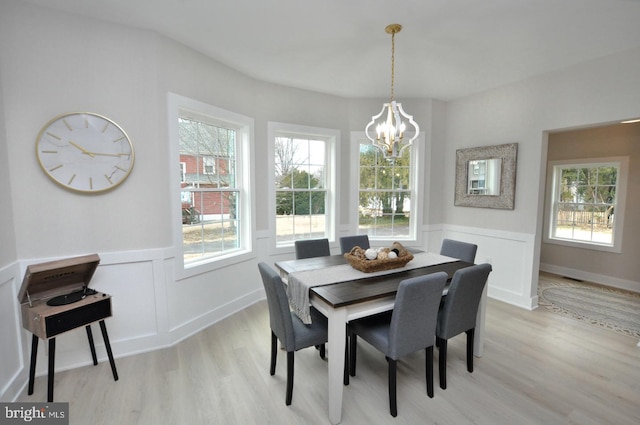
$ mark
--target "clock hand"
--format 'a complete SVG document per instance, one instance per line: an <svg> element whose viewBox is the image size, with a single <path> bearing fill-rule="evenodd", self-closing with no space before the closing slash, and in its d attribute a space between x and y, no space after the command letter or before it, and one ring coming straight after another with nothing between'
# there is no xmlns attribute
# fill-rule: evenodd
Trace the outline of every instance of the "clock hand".
<svg viewBox="0 0 640 425"><path fill-rule="evenodd" d="M102 156L109 156L118 157L123 156L127 156L130 154L122 153L113 154L111 153L100 153L92 152L93 155Z"/></svg>
<svg viewBox="0 0 640 425"><path fill-rule="evenodd" d="M92 152L88 151L79 145L72 141L69 141L70 144L75 147L82 151L83 153L88 155L92 157L94 157L94 155Z"/></svg>

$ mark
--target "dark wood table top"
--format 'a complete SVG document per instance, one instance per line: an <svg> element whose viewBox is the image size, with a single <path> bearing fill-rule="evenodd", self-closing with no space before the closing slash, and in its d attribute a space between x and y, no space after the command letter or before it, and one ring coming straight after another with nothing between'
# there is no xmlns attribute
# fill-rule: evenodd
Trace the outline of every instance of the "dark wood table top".
<svg viewBox="0 0 640 425"><path fill-rule="evenodd" d="M474 264L461 261L456 261L417 269L408 270L400 268L395 273L378 276L367 276L364 272L362 278L333 284L314 287L310 289L312 296L317 296L333 308L343 307L349 305L388 297L395 296L400 282L405 279L443 271L447 273L450 281L456 270L470 266ZM274 265L287 274L297 272L315 270L348 263L342 255L335 255L326 257L317 257L306 259L278 262Z"/></svg>

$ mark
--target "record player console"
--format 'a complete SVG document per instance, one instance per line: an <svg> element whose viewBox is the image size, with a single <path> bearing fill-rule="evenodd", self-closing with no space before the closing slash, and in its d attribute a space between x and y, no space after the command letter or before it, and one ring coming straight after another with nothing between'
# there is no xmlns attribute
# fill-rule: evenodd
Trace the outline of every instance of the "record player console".
<svg viewBox="0 0 640 425"><path fill-rule="evenodd" d="M88 288L89 283L100 261L98 254L84 256L28 266L22 284L18 297L21 305L23 327L32 333L32 345L28 395L33 394L37 351L39 338L49 341L48 402L53 402L53 384L55 360L55 336L85 325L94 365L98 364L90 323L99 322L114 378L117 382L118 377L104 319L111 316L111 296Z"/></svg>

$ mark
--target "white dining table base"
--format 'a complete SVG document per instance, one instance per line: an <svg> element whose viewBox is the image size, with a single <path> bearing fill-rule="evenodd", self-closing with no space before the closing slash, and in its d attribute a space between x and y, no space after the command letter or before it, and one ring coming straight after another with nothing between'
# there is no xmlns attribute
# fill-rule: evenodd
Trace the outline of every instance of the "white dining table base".
<svg viewBox="0 0 640 425"><path fill-rule="evenodd" d="M328 318L328 387L329 419L332 424L337 424L341 422L342 414L342 405L344 385L344 358L346 338L346 325L349 321L368 316L393 309L394 298L389 298L337 308L333 308L312 295L311 300L312 305ZM482 357L484 345L484 333L486 302L487 290L485 286L477 314L474 345L474 356Z"/></svg>

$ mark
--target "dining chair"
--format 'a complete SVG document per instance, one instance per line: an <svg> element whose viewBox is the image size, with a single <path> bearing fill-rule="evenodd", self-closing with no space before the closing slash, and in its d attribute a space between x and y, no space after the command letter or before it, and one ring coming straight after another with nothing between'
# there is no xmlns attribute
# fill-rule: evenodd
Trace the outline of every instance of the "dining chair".
<svg viewBox="0 0 640 425"><path fill-rule="evenodd" d="M439 371L440 387L446 390L447 340L464 332L467 336L467 345L466 349L467 367L468 372L473 372L474 336L477 312L482 294L489 274L492 270L492 265L485 263L457 270L454 274L446 296L439 311L436 332L436 344L439 350Z"/></svg>
<svg viewBox="0 0 640 425"><path fill-rule="evenodd" d="M460 260L471 263L474 263L477 249L477 245L460 241L449 239L443 239L441 247L440 254L446 256L459 259Z"/></svg>
<svg viewBox="0 0 640 425"><path fill-rule="evenodd" d="M427 395L433 398L433 346L435 342L435 333L438 309L442 292L448 277L446 272L439 272L407 279L400 282L392 312L351 321L348 326L348 335L359 336L384 354L388 362L388 384L390 413L393 417L397 416L396 382L397 362L401 357L425 348L426 356L425 364ZM350 338L348 354L351 367L350 375L355 376L356 347L355 338Z"/></svg>
<svg viewBox="0 0 640 425"><path fill-rule="evenodd" d="M354 235L352 236L345 236L340 238L340 243L341 253L344 254L350 252L353 247L358 246L366 250L366 249L370 248L370 244L369 240L368 235Z"/></svg>
<svg viewBox="0 0 640 425"><path fill-rule="evenodd" d="M318 239L296 240L295 243L296 259L301 259L326 256L331 256L329 242L326 238L324 239Z"/></svg>
<svg viewBox="0 0 640 425"><path fill-rule="evenodd" d="M308 325L304 324L290 309L283 281L275 270L265 263L261 261L258 266L266 293L269 313L271 333L271 352L270 375L275 374L278 345L278 339L287 353L287 366L286 405L290 405L292 400L294 373L294 352L304 348L318 345L322 347L320 356L324 358L324 345L328 340L327 325L327 318L315 310L311 308L312 324Z"/></svg>

